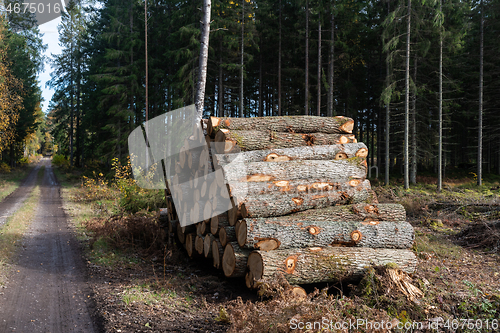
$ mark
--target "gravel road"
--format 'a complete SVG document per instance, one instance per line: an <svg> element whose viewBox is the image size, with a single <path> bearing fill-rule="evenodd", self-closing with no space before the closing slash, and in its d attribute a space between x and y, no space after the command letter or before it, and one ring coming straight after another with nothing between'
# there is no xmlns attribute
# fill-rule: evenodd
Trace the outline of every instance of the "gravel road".
<svg viewBox="0 0 500 333"><path fill-rule="evenodd" d="M0 295L0 332L49 332L53 333L84 332L100 332L99 326L93 315L95 309L87 282L87 273L77 242L72 233L62 206L60 187L55 179L50 160L45 158L40 163L45 169L41 186L41 195L34 220L25 234L18 255L13 266L13 273L9 276L7 284ZM0 215L7 216L18 208L31 191L36 180L37 168L29 176L26 182L0 204Z"/></svg>

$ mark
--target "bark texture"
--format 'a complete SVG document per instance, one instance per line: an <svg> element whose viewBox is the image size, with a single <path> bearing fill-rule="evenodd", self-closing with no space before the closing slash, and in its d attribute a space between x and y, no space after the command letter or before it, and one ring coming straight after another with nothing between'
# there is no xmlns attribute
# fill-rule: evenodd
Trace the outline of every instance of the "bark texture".
<svg viewBox="0 0 500 333"><path fill-rule="evenodd" d="M354 135L350 134L336 134L314 133L292 133L265 131L247 130L249 131L227 130L221 130L216 133L214 146L217 153L229 153L243 151L261 150L279 148L290 148L302 146L323 145L345 144L350 143L356 143L357 141Z"/></svg>
<svg viewBox="0 0 500 333"><path fill-rule="evenodd" d="M341 116L333 117L303 116L288 116L286 117L264 117L242 118L224 118L210 117L207 126L208 135L214 137L217 132L221 129L238 130L265 130L277 132L304 133L314 133L314 132L331 134L352 133L354 123L353 119Z"/></svg>
<svg viewBox="0 0 500 333"><path fill-rule="evenodd" d="M282 274L290 284L306 284L322 282L336 282L348 279L358 279L362 277L367 267L392 263L397 264L401 270L407 273L414 273L417 263L417 259L413 251L401 249L383 249L336 247L317 247L313 248L267 251L254 251L249 255L247 264L249 272L253 275L253 281L248 281L251 286L255 286L255 281L272 279L275 274Z"/></svg>
<svg viewBox="0 0 500 333"><path fill-rule="evenodd" d="M364 143L349 143L345 144L326 145L310 146L303 146L290 148L248 151L237 154L213 154L214 166L221 167L233 162L246 164L254 162L275 162L297 160L336 160L357 157L367 157L368 150Z"/></svg>
<svg viewBox="0 0 500 333"><path fill-rule="evenodd" d="M332 246L386 248L397 248L401 249L410 248L414 241L414 229L407 221L398 222L378 221L367 222L353 221L342 221L316 220L312 215L312 219L285 223L272 218L245 219L239 224L237 236L238 244L242 247L252 249L266 250L283 249ZM276 247L270 247L269 242L273 243Z"/></svg>

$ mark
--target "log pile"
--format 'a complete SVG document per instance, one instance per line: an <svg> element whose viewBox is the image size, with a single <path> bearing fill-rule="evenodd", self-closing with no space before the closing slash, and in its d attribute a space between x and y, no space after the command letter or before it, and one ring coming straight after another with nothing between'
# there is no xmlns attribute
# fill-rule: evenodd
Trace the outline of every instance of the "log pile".
<svg viewBox="0 0 500 333"><path fill-rule="evenodd" d="M413 227L407 222L404 208L397 204L379 204L366 176L368 148L362 143L358 143L352 132L354 120L344 117L291 116L287 117L244 118L212 118L201 121L205 137L192 139L206 143L206 148L193 149L191 142L186 141L175 168L195 177L184 183L199 190L195 195L193 207L176 207L171 196L167 196L167 210L161 213L163 223L191 257L207 258L228 277L244 278L247 286L252 289L260 282L272 278L277 272L292 284L303 284L359 278L368 266L395 263L405 272L412 273L416 266L416 257L410 249L414 241ZM174 196L185 193L177 186L174 191L166 191ZM220 204L224 199L229 199L229 207ZM203 207L197 206L197 202L204 202Z"/></svg>

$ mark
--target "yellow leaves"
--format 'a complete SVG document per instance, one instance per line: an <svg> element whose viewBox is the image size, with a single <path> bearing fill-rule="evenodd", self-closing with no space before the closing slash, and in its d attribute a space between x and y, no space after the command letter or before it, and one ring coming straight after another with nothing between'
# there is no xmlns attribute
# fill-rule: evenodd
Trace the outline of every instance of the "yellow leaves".
<svg viewBox="0 0 500 333"><path fill-rule="evenodd" d="M11 143L14 138L15 125L16 125L19 118L19 112L21 108L22 99L18 92L22 90L22 83L12 75L8 67L8 62L6 58L6 47L3 41L5 37L6 29L4 25L0 23L0 153Z"/></svg>

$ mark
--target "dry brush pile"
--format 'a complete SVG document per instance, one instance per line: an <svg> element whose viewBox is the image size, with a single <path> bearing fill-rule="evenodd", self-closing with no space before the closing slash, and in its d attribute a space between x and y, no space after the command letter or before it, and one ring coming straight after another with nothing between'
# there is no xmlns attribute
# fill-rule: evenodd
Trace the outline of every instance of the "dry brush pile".
<svg viewBox="0 0 500 333"><path fill-rule="evenodd" d="M193 177L183 185L196 189L193 207L183 206L177 208L172 197L182 194L178 186L167 189L167 208L161 212L162 219L168 228L170 237L181 243L190 257L200 256L212 260L214 266L223 269L225 276L244 278L248 288L256 288L260 282L273 279L279 273L292 285L336 281L361 277L369 266L377 266L394 263L404 272L413 273L418 260L410 249L414 240L414 230L406 220L405 210L400 204L379 204L366 176L368 148L352 135L353 119L343 117L291 116L287 117L244 118L212 118L202 121L204 137L194 136L184 141L175 169ZM221 198L230 198L230 207L221 207ZM229 210L211 218L218 209Z"/></svg>

